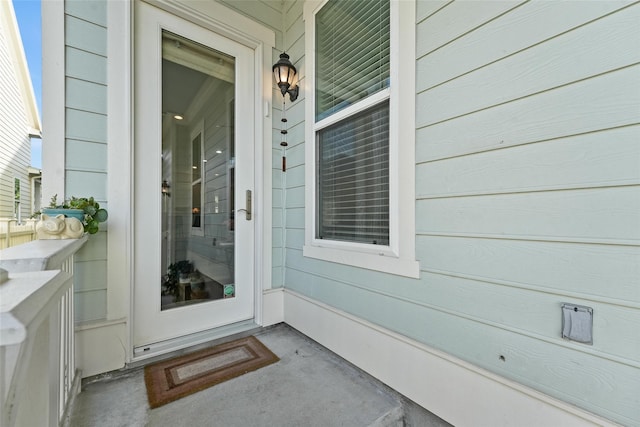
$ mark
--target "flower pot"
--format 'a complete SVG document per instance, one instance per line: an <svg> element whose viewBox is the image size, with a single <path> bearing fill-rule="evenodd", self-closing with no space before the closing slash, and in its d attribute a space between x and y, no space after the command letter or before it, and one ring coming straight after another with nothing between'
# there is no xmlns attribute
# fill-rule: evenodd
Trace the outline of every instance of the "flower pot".
<svg viewBox="0 0 640 427"><path fill-rule="evenodd" d="M70 217L78 219L82 224L84 220L84 211L81 209L74 209L52 208L43 208L41 213L51 216L56 216L62 214L66 217Z"/></svg>

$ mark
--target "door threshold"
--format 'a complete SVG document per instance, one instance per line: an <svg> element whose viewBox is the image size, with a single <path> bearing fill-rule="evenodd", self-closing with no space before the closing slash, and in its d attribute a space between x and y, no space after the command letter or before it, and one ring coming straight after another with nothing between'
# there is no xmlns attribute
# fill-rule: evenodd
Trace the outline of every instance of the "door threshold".
<svg viewBox="0 0 640 427"><path fill-rule="evenodd" d="M146 361L143 364L149 363L147 359L163 355L174 352L177 354L184 349L189 348L189 352L196 349L194 347L204 344L210 345L212 341L224 341L221 339L242 334L249 335L260 330L260 326L255 323L252 319L223 326L191 334L142 346L134 347L134 352L132 361L128 367L135 367L139 361Z"/></svg>

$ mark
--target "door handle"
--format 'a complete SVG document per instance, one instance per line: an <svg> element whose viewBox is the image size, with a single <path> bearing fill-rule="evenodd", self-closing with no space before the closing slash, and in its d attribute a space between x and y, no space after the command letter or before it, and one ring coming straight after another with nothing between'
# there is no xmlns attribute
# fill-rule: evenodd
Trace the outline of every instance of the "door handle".
<svg viewBox="0 0 640 427"><path fill-rule="evenodd" d="M251 220L252 218L252 191L250 190L246 190L246 204L245 202L246 209L239 209L236 211L241 212L245 212L246 218L246 220Z"/></svg>

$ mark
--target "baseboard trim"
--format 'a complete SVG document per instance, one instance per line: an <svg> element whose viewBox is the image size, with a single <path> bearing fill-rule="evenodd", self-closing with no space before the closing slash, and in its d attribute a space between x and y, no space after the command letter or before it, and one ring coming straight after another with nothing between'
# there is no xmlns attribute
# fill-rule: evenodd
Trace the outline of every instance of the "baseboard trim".
<svg viewBox="0 0 640 427"><path fill-rule="evenodd" d="M82 370L83 378L94 375L122 368L125 364L126 354L127 330L127 323L125 319L118 319L116 320L102 321L80 324L76 325L75 332L75 352L76 366Z"/></svg>
<svg viewBox="0 0 640 427"><path fill-rule="evenodd" d="M262 298L262 318L260 324L261 326L265 327L280 323L284 321L284 288L274 288L272 289L264 290Z"/></svg>
<svg viewBox="0 0 640 427"><path fill-rule="evenodd" d="M284 292L284 321L288 324L357 366L443 419L457 426L538 426L542 425L583 426L617 426L610 421L490 372L447 354L287 289Z"/></svg>

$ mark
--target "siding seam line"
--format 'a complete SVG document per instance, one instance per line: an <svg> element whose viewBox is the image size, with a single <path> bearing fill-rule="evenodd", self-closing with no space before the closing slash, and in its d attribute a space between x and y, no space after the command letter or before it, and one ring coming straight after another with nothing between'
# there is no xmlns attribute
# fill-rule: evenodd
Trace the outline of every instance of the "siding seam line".
<svg viewBox="0 0 640 427"><path fill-rule="evenodd" d="M416 26L417 26L423 23L436 14L451 4L455 0L449 0L449 1L436 10L429 14L423 17L416 20Z"/></svg>
<svg viewBox="0 0 640 427"><path fill-rule="evenodd" d="M577 293L568 291L564 292L554 288L547 288L540 286L532 285L525 283L486 277L435 269L427 269L421 269L422 272L480 282L489 284L541 293L555 295L570 298L576 298L604 304L640 310L640 302L637 303L627 300L616 299L598 295Z"/></svg>
<svg viewBox="0 0 640 427"><path fill-rule="evenodd" d="M550 242L557 243L580 244L606 245L619 246L625 246L640 247L640 241L634 240L616 240L600 239L574 238L543 236L512 235L506 234L493 234L440 232L416 231L416 236L455 237L464 238L485 239L506 240L527 241Z"/></svg>
<svg viewBox="0 0 640 427"><path fill-rule="evenodd" d="M636 2L624 6L618 9L612 11L604 15L602 15L576 26L542 40L538 42L520 49L512 53L481 65L473 69L426 88L422 89L416 93L421 93L450 82L471 73L508 58L512 56L517 55L525 51L548 42L553 39L566 34L597 21L619 12L627 8L634 6L640 2ZM418 57L416 55L416 62L422 59L439 49L440 47ZM517 7L521 6L529 2L531 0L528 0ZM507 13L517 8L514 8L504 13ZM443 45L444 46L451 43L451 41Z"/></svg>
<svg viewBox="0 0 640 427"><path fill-rule="evenodd" d="M492 152L494 151L505 150L518 147L554 141L565 139L578 137L580 136L628 128L638 126L640 122L632 123L605 128L597 129L589 131L566 135L555 136L551 138L544 139L500 146L473 151L442 157L418 161L416 162L416 166L430 163L480 154Z"/></svg>
<svg viewBox="0 0 640 427"><path fill-rule="evenodd" d="M513 7L481 23L459 35L449 40L445 43L435 48L430 51L423 54L419 57L416 54L416 62L421 59L433 53L466 36L494 21L508 14L517 9L530 2L530 0L526 0ZM439 12L447 6L454 2L452 1L441 8L429 16L430 17ZM420 23L424 24L425 20Z"/></svg>
<svg viewBox="0 0 640 427"><path fill-rule="evenodd" d="M91 21L87 19L73 14L66 11L65 12L65 16L74 18L76 20L84 22L89 24L103 29L107 31L108 27L102 24L96 23L98 22Z"/></svg>
<svg viewBox="0 0 640 427"><path fill-rule="evenodd" d="M109 58L104 54L99 53L81 48L77 46L65 43L65 48L76 50L76 51L85 53L98 57L102 58L106 60ZM68 73L68 70L64 71ZM65 73L65 77L67 76ZM65 59L66 61L66 56Z"/></svg>
<svg viewBox="0 0 640 427"><path fill-rule="evenodd" d="M518 97L493 104L461 114L443 119L434 122L418 125L416 125L416 129L424 129L475 114L486 111L512 103L521 101L528 98L533 98L538 96L588 81L631 68L638 66L640 62L634 62L629 64L595 74L576 80L564 83L527 94ZM416 94L417 96L427 91L423 91Z"/></svg>
<svg viewBox="0 0 640 427"><path fill-rule="evenodd" d="M431 195L427 194L421 195L416 195L416 200L428 200L447 199L471 197L490 196L512 195L517 194L543 193L548 192L574 191L600 189L632 187L640 185L640 180L634 179L619 180L600 185L583 185L555 187L551 186L547 187L537 187L514 189L507 189L500 191L485 191L469 192L451 193L440 195Z"/></svg>

